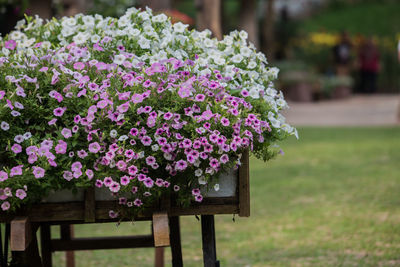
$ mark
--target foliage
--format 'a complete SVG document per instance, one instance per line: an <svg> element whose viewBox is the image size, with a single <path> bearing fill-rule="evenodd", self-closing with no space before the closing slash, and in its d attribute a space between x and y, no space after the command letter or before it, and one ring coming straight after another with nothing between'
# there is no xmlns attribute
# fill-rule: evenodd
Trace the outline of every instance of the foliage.
<svg viewBox="0 0 400 267"><path fill-rule="evenodd" d="M287 106L282 95L275 90L271 82L276 77L278 70L266 66L265 56L246 44L247 33L234 31L222 41L209 38L210 32L188 31L183 23L171 24L164 14L153 16L151 10L142 11L132 8L119 19L79 15L43 24L42 20L29 17L18 24L16 30L2 41L0 93L0 117L1 125L0 136L4 149L1 153L5 165L0 173L2 210L12 210L43 197L51 189L72 188L93 186L106 187L118 198L121 209L109 212L111 217L122 216L149 206L163 194L175 194L182 205L194 200L201 203L203 197L201 187L208 184L208 191L221 171L240 165L241 150L249 148L266 161L274 155L273 148L275 142L297 133L295 129L286 123L280 111Z"/></svg>

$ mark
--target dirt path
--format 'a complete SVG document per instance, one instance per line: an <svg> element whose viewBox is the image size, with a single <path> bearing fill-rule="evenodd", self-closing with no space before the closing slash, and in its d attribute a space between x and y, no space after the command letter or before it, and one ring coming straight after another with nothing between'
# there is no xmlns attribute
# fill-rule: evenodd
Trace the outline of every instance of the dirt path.
<svg viewBox="0 0 400 267"><path fill-rule="evenodd" d="M348 99L338 100L324 101L313 103L301 103L289 102L290 109L284 112L288 122L295 126L373 126L396 125L400 125L400 120L397 118L400 106L400 95L373 95L369 96L361 95L355 95Z"/></svg>

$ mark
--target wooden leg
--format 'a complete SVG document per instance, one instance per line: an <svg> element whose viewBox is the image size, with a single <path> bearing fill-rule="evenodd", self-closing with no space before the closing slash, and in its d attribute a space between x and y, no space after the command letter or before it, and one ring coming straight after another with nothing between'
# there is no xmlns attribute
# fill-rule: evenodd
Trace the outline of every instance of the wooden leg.
<svg viewBox="0 0 400 267"><path fill-rule="evenodd" d="M4 263L3 256L3 247L2 234L2 230L1 228L2 224L0 224L0 266L3 266L3 261Z"/></svg>
<svg viewBox="0 0 400 267"><path fill-rule="evenodd" d="M51 241L51 229L49 224L42 223L40 228L41 238L41 245L42 259L43 267L52 267L52 260Z"/></svg>
<svg viewBox="0 0 400 267"><path fill-rule="evenodd" d="M72 224L70 225L66 224L62 224L61 226L60 224L61 238L61 239L66 240L72 240L70 239L74 237L74 229ZM75 267L75 264L74 251L70 250L72 251L67 251L65 252L66 256L66 267Z"/></svg>
<svg viewBox="0 0 400 267"><path fill-rule="evenodd" d="M25 251L12 251L12 261L10 265L10 266L27 267L42 267L42 262L39 253L38 245L36 236L36 232L35 230L33 235L31 241Z"/></svg>
<svg viewBox="0 0 400 267"><path fill-rule="evenodd" d="M201 217L202 235L203 257L204 266L207 267L215 267L219 266L219 262L216 259L216 247L215 234L214 215L202 215Z"/></svg>
<svg viewBox="0 0 400 267"><path fill-rule="evenodd" d="M4 246L4 256L2 264L2 266L7 266L8 258L9 239L10 235L10 224L8 223L6 223L5 228Z"/></svg>
<svg viewBox="0 0 400 267"><path fill-rule="evenodd" d="M175 267L182 267L183 265L182 254L181 243L180 230L180 226L179 217L178 216L174 216L169 218L170 230L170 242L172 258L172 266Z"/></svg>
<svg viewBox="0 0 400 267"><path fill-rule="evenodd" d="M164 247L156 247L155 250L155 262L154 266L157 267L164 267Z"/></svg>

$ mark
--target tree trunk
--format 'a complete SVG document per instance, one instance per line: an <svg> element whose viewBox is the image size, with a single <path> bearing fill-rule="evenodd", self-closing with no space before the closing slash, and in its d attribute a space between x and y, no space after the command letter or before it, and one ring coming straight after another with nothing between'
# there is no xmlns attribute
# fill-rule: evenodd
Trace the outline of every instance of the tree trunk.
<svg viewBox="0 0 400 267"><path fill-rule="evenodd" d="M141 2L144 7L146 6L150 7L153 11L163 11L167 10L171 8L171 0L143 0Z"/></svg>
<svg viewBox="0 0 400 267"><path fill-rule="evenodd" d="M257 1L255 0L241 0L240 3L239 25L239 29L246 31L248 33L248 37L249 41L253 43L258 49L259 45L259 38L258 33L259 35L257 16Z"/></svg>
<svg viewBox="0 0 400 267"><path fill-rule="evenodd" d="M214 37L218 39L222 39L221 16L221 0L195 0L195 5L197 10L196 25L198 30L210 29L212 32Z"/></svg>
<svg viewBox="0 0 400 267"><path fill-rule="evenodd" d="M275 49L274 44L274 25L275 19L274 4L275 0L267 0L265 7L264 17L263 24L262 28L263 28L262 32L263 44L262 51L266 54L268 59L270 60L274 58Z"/></svg>
<svg viewBox="0 0 400 267"><path fill-rule="evenodd" d="M64 6L64 10L63 11L62 16L73 16L79 13L81 13L85 14L87 11L91 9L93 5L93 1L91 0L64 0L63 2Z"/></svg>

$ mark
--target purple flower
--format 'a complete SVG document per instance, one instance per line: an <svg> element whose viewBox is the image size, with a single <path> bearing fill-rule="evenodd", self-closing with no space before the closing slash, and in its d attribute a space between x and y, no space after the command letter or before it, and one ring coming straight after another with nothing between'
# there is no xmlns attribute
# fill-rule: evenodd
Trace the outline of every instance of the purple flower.
<svg viewBox="0 0 400 267"><path fill-rule="evenodd" d="M195 201L198 202L202 202L203 198L203 196L199 194L200 195L196 195L195 197Z"/></svg>
<svg viewBox="0 0 400 267"><path fill-rule="evenodd" d="M94 175L94 174L92 170L91 169L87 169L85 173L87 176L90 181L93 177Z"/></svg>
<svg viewBox="0 0 400 267"><path fill-rule="evenodd" d="M226 117L222 117L221 120L221 124L224 126L229 126L230 124L230 123L229 119L225 118Z"/></svg>
<svg viewBox="0 0 400 267"><path fill-rule="evenodd" d="M152 142L152 139L148 136L147 135L145 136L141 139L142 144L145 146L150 146Z"/></svg>
<svg viewBox="0 0 400 267"><path fill-rule="evenodd" d="M128 174L133 176L134 175L137 173L138 169L135 165L132 165L128 167Z"/></svg>
<svg viewBox="0 0 400 267"><path fill-rule="evenodd" d="M17 189L16 192L16 197L17 197L22 200L26 197L27 194L26 193L23 189Z"/></svg>
<svg viewBox="0 0 400 267"><path fill-rule="evenodd" d="M192 190L192 195L196 196L201 194L201 192L199 188L195 188L193 189Z"/></svg>
<svg viewBox="0 0 400 267"><path fill-rule="evenodd" d="M59 107L53 110L53 114L58 117L61 117L63 115L67 108L65 107L63 108Z"/></svg>
<svg viewBox="0 0 400 267"><path fill-rule="evenodd" d="M78 157L82 159L85 159L83 158L87 157L88 153L84 150L79 150L77 153Z"/></svg>
<svg viewBox="0 0 400 267"><path fill-rule="evenodd" d="M22 171L23 165L19 165L14 167L13 167L10 172L10 177L12 177L18 175L22 175Z"/></svg>
<svg viewBox="0 0 400 267"><path fill-rule="evenodd" d="M109 213L109 217L113 219L117 218L118 216L118 212L116 212L112 210L110 210Z"/></svg>
<svg viewBox="0 0 400 267"><path fill-rule="evenodd" d="M99 143L97 142L92 142L94 143L90 143L88 148L91 153L95 153L99 152L101 148L100 147Z"/></svg>
<svg viewBox="0 0 400 267"><path fill-rule="evenodd" d="M3 211L5 211L9 209L10 207L10 203L7 201L6 201L2 203L1 207Z"/></svg>
<svg viewBox="0 0 400 267"><path fill-rule="evenodd" d="M224 164L228 162L229 160L229 158L227 154L223 154L220 158L220 162Z"/></svg>
<svg viewBox="0 0 400 267"><path fill-rule="evenodd" d="M16 46L16 42L13 40L9 40L5 42L4 47L11 50L14 50Z"/></svg>
<svg viewBox="0 0 400 267"><path fill-rule="evenodd" d="M67 139L71 137L72 135L72 134L71 130L67 128L63 128L61 132L61 133L64 137L65 138Z"/></svg>
<svg viewBox="0 0 400 267"><path fill-rule="evenodd" d="M22 151L22 149L21 145L17 144L14 144L11 148L12 151L16 154L21 153Z"/></svg>
<svg viewBox="0 0 400 267"><path fill-rule="evenodd" d="M178 160L180 161L176 162L175 169L176 170L182 171L186 169L187 167L187 162L183 160Z"/></svg>
<svg viewBox="0 0 400 267"><path fill-rule="evenodd" d="M121 177L120 180L121 185L125 185L124 186L129 184L130 180L129 176L125 175Z"/></svg>
<svg viewBox="0 0 400 267"><path fill-rule="evenodd" d="M103 182L101 180L97 179L95 185L96 187L101 188L103 186Z"/></svg>
<svg viewBox="0 0 400 267"><path fill-rule="evenodd" d="M205 98L205 95L203 94L199 94L195 96L195 101L199 102L203 102Z"/></svg>
<svg viewBox="0 0 400 267"><path fill-rule="evenodd" d="M8 179L8 175L7 172L3 171L0 171L0 182L2 182Z"/></svg>
<svg viewBox="0 0 400 267"><path fill-rule="evenodd" d="M43 168L35 166L33 166L32 169L33 175L34 173L35 178L40 178L44 177L45 173L45 170Z"/></svg>
<svg viewBox="0 0 400 267"><path fill-rule="evenodd" d="M110 186L112 185L113 181L111 177L105 177L103 182L105 186L109 187Z"/></svg>
<svg viewBox="0 0 400 267"><path fill-rule="evenodd" d="M67 143L62 140L59 140L58 143L55 148L56 154L65 154L67 150Z"/></svg>
<svg viewBox="0 0 400 267"><path fill-rule="evenodd" d="M139 207L143 204L141 200L137 198L137 199L134 200L134 205L138 207Z"/></svg>
<svg viewBox="0 0 400 267"><path fill-rule="evenodd" d="M113 182L109 187L110 191L115 192L113 193L117 193L120 189L120 184L117 182L113 181Z"/></svg>
<svg viewBox="0 0 400 267"><path fill-rule="evenodd" d="M131 99L131 100L134 104L141 103L143 100L143 96L140 94L134 94Z"/></svg>
<svg viewBox="0 0 400 267"><path fill-rule="evenodd" d="M154 183L152 179L148 177L143 181L143 182L146 187L149 188L153 187Z"/></svg>
<svg viewBox="0 0 400 267"><path fill-rule="evenodd" d="M148 156L146 159L146 164L149 165L154 165L152 164L156 163L156 161L155 157L151 156Z"/></svg>

